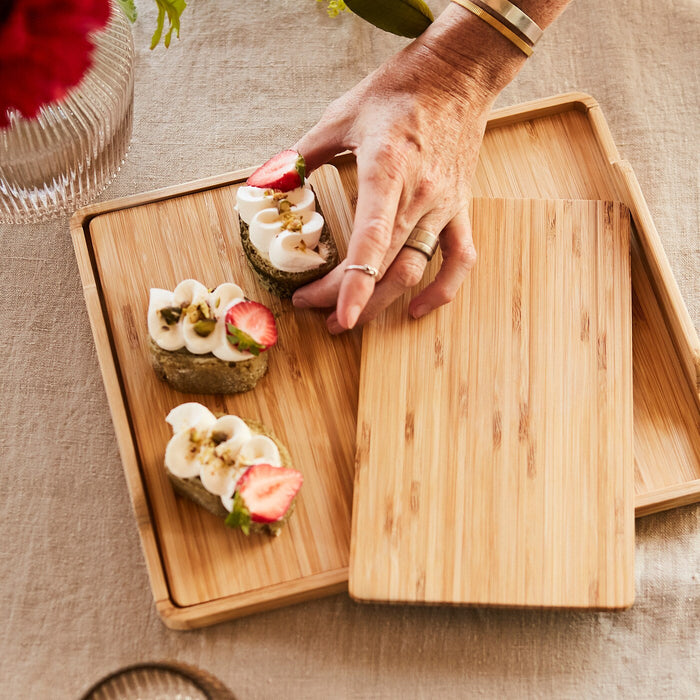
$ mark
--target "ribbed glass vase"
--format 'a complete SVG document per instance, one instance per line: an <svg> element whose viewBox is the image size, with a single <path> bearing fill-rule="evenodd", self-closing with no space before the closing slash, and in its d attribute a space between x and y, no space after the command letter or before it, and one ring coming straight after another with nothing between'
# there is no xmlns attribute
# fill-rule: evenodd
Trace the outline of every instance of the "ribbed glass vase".
<svg viewBox="0 0 700 700"><path fill-rule="evenodd" d="M10 113L10 126L0 130L0 223L29 223L71 213L99 195L120 169L130 144L133 113L133 39L128 21L118 4L111 0L111 16L107 27L96 34L92 65L79 84L59 101L42 106L38 115L32 119L25 119L17 112Z"/></svg>

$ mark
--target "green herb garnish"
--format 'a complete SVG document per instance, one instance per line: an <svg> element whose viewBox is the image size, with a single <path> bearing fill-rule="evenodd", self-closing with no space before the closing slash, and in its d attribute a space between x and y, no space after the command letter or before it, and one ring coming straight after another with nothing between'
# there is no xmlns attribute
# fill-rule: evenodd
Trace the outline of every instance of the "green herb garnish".
<svg viewBox="0 0 700 700"><path fill-rule="evenodd" d="M265 347L243 331L229 323L227 326L227 340L240 351L247 351L257 357Z"/></svg>
<svg viewBox="0 0 700 700"><path fill-rule="evenodd" d="M240 528L245 535L249 535L252 520L248 509L243 499L237 491L234 495L233 506L232 510L225 519L225 524L232 528Z"/></svg>

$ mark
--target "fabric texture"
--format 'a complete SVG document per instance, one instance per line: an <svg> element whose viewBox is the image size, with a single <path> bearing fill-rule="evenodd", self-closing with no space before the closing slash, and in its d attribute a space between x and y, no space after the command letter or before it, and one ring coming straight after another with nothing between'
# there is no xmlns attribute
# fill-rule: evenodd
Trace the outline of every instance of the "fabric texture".
<svg viewBox="0 0 700 700"><path fill-rule="evenodd" d="M636 604L623 613L559 612L394 607L356 604L343 594L187 633L168 630L156 614L112 426L65 218L48 224L0 227L3 255L0 283L4 301L0 322L0 435L2 511L0 515L0 606L3 632L0 644L0 696L11 698L75 698L102 675L124 665L149 660L179 660L213 672L241 698L373 698L556 697L561 698L658 697L691 698L700 694L700 505L642 518L636 525ZM403 45L405 40L385 34L349 14L331 20L314 0L192 0L182 18L181 38L168 49L148 50L156 6L148 0L136 0L141 15L133 30L137 49L134 136L128 159L103 200L253 165L290 144L315 123L327 105ZM700 129L700 4L696 1L590 0L573 4L546 33L525 68L498 100L497 107L577 89L599 100L623 158L630 161L638 177L693 321L700 326L700 266L698 136ZM447 3L431 0L438 13Z"/></svg>

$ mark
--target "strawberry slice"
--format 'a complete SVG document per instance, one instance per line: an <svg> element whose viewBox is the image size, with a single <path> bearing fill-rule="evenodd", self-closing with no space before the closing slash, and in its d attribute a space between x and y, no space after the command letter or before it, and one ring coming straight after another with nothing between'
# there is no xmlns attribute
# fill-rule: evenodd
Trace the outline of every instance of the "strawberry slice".
<svg viewBox="0 0 700 700"><path fill-rule="evenodd" d="M278 337L277 327L271 311L260 303L246 300L236 304L229 309L225 317L226 335L229 342L240 351L247 351L256 356L276 344Z"/></svg>
<svg viewBox="0 0 700 700"><path fill-rule="evenodd" d="M254 172L248 179L246 185L269 189L275 189L287 192L303 185L305 177L305 162L303 156L293 150L285 150L274 156Z"/></svg>
<svg viewBox="0 0 700 700"><path fill-rule="evenodd" d="M232 511L226 519L226 524L232 527L239 527L245 534L249 534L251 522L270 523L278 521L284 517L304 481L301 473L293 469L277 467L264 463L253 464L246 470L238 482Z"/></svg>

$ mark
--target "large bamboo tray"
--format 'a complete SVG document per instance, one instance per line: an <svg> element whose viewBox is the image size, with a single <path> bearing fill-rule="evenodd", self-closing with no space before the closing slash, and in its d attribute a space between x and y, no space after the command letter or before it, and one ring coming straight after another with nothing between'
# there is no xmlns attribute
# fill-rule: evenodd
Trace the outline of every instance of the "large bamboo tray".
<svg viewBox="0 0 700 700"><path fill-rule="evenodd" d="M100 217L114 216L113 221L158 221L156 231L175 241L202 240L200 244L217 253L214 267L202 265L199 257L186 253L192 275L215 282L211 277L240 270L240 252L236 247L235 186L247 177L250 169L87 207L74 214L71 230L96 346L157 609L168 626L183 629L212 624L236 616L346 589L352 491L352 447L355 436L357 391L359 379L359 334L350 334L333 353L343 359L343 383L334 400L343 411L332 417L341 449L334 449L325 470L305 465L304 507L295 515L297 532L284 533L300 545L300 552L288 550L289 560L297 563L272 577L262 576L227 592L225 571L232 566L230 543L208 548L206 561L182 551L168 552L166 543L179 543L173 532L186 532L187 546L193 548L196 536L185 528L194 523L208 536L221 525L185 502L174 501L168 484L154 473L168 437L160 414L147 419L154 432L139 441L134 408L157 398L158 406L185 400L159 383L145 386L136 398L128 396L130 361L142 362L143 329L138 321L140 311L145 312L146 299L133 297L132 319L123 326L110 317L109 279L100 268L92 224ZM671 273L658 236L631 168L620 159L598 105L587 95L570 94L496 111L489 123L474 184L474 196L618 200L630 207L636 226L632 243L635 491L637 516L700 500L700 414L698 388L700 345ZM349 235L356 192L356 175L352 156L341 156L334 161L341 179L320 173L315 185L337 243L342 250ZM148 284L175 282L182 271L162 249L153 251L146 229L137 228L135 240L154 266ZM329 513L323 499L332 501L339 517L332 525L335 539L320 557L303 558L310 541L329 524L312 519L315 511ZM260 291L258 298L269 301L284 318L322 330L322 321L313 314L292 313L287 303L273 302ZM102 240L120 257L124 237L134 233L116 225L102 232ZM251 407L277 430L267 394ZM174 506L170 521L157 517L159 504ZM252 296L258 290L252 277L241 280ZM286 371L300 375L299 366L287 358ZM283 344L278 357L279 371L286 358ZM143 296L146 282L141 276L137 293ZM317 490L313 485L315 472L322 478ZM324 336L324 350L336 342ZM328 494L322 491L332 481L336 484ZM187 215L175 213L184 205ZM146 451L143 439L153 443ZM188 569L191 581L182 578Z"/></svg>

